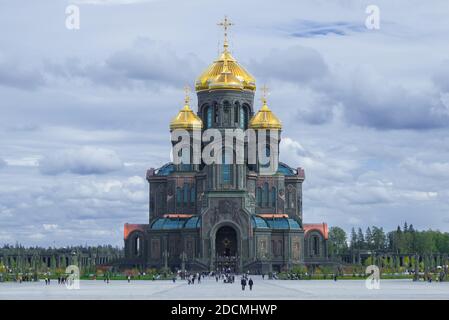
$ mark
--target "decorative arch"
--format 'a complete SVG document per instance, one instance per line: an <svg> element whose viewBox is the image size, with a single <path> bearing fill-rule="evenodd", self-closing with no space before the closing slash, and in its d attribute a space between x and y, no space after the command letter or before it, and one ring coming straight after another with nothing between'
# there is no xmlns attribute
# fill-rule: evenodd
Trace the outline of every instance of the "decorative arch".
<svg viewBox="0 0 449 320"><path fill-rule="evenodd" d="M216 252L216 245L215 247L216 238L218 230L222 227L230 227L234 229L236 234L237 242L237 255L241 257L242 249L242 231L239 225L238 225L234 222L230 220L224 220L212 226L210 233L210 242L211 240L210 246L212 255L215 256Z"/></svg>
<svg viewBox="0 0 449 320"><path fill-rule="evenodd" d="M140 231L134 231L129 235L128 239L130 246L130 252L132 257L138 258L142 258L144 254L145 240L144 234Z"/></svg>
<svg viewBox="0 0 449 320"><path fill-rule="evenodd" d="M295 208L296 196L296 188L291 185L288 185L286 192L287 208L291 209Z"/></svg>
<svg viewBox="0 0 449 320"><path fill-rule="evenodd" d="M305 235L305 240L307 243L307 247L308 255L311 257L322 257L324 254L324 237L320 230L314 229L310 230L307 230L306 234Z"/></svg>

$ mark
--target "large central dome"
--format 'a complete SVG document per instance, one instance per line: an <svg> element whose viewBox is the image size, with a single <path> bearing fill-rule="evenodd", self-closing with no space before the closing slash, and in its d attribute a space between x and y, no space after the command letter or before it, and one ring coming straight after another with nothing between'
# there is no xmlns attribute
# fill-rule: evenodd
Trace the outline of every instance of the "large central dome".
<svg viewBox="0 0 449 320"><path fill-rule="evenodd" d="M197 79L195 85L196 92L197 91L223 89L240 90L246 90L255 91L256 87L255 80L253 76L241 66L238 63L228 50L228 41L225 33L224 47L223 51L216 61L214 61Z"/></svg>

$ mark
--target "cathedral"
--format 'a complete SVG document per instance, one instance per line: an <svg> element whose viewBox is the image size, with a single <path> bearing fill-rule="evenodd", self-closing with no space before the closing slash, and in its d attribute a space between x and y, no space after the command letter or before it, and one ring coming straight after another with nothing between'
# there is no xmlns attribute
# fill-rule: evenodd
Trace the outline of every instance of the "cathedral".
<svg viewBox="0 0 449 320"><path fill-rule="evenodd" d="M149 224L124 224L125 260L127 265L142 268L167 268L173 270L195 270L200 271L230 269L236 272L264 272L288 270L297 265L323 264L327 262L327 249L328 229L325 223L309 224L303 223L302 197L302 187L305 177L304 171L301 167L293 168L282 162L277 163L277 170L268 175L261 173L262 164L250 164L245 156L243 163L224 161L219 163L179 163L169 162L159 168L150 168L145 175L149 185ZM223 132L227 129L251 129L257 132L263 130L276 134L281 139L282 123L271 110L264 95L260 108L254 104L256 85L254 77L237 62L230 52L227 37L227 30L231 23L225 18L221 25L224 29L223 52L196 80L197 112L193 111L187 97L183 107L170 123L170 131L182 129L190 133L214 129ZM207 146L203 141L200 145L201 151Z"/></svg>

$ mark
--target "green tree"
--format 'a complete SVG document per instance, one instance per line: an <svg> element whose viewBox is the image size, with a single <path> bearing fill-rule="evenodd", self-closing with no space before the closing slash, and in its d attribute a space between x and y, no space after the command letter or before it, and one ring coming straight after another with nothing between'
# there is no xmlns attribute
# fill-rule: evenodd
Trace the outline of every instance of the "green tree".
<svg viewBox="0 0 449 320"><path fill-rule="evenodd" d="M373 235L371 231L370 227L367 227L365 234L365 237L366 249L373 249Z"/></svg>
<svg viewBox="0 0 449 320"><path fill-rule="evenodd" d="M364 235L361 228L358 228L357 237L357 247L360 249L364 249L365 247L365 242Z"/></svg>
<svg viewBox="0 0 449 320"><path fill-rule="evenodd" d="M329 252L331 255L340 254L346 252L348 248L347 241L347 237L346 232L342 229L338 227L331 227L329 231Z"/></svg>
<svg viewBox="0 0 449 320"><path fill-rule="evenodd" d="M351 234L350 245L351 249L357 249L357 235L355 231L354 226L351 230Z"/></svg>
<svg viewBox="0 0 449 320"><path fill-rule="evenodd" d="M372 233L372 248L376 250L384 250L386 247L386 242L387 242L385 233L383 230L383 228L380 228L373 226Z"/></svg>

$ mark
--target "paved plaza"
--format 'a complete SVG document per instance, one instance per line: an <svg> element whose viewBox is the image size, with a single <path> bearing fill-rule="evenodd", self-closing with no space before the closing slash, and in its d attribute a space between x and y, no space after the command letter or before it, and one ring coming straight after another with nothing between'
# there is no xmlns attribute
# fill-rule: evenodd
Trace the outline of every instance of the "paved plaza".
<svg viewBox="0 0 449 320"><path fill-rule="evenodd" d="M409 280L381 280L380 289L376 290L370 290L365 287L365 280L341 280L336 282L329 280L263 280L260 276L253 277L255 283L252 292L248 287L242 292L238 278L234 284L217 283L214 279L205 279L199 284L189 285L184 281L144 281L112 281L108 284L100 280L80 281L80 290L69 290L63 285L58 285L55 280L47 287L43 281L36 283L0 283L0 299L137 299L217 299L221 300L238 299L291 299L308 300L333 299L449 299L449 282L441 283L413 282Z"/></svg>

